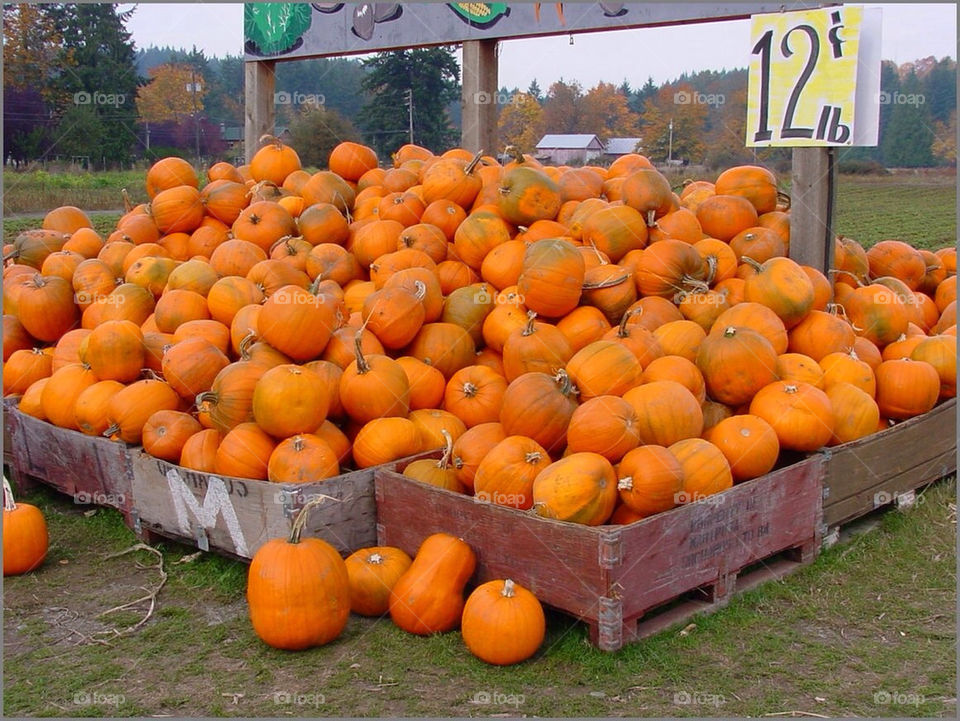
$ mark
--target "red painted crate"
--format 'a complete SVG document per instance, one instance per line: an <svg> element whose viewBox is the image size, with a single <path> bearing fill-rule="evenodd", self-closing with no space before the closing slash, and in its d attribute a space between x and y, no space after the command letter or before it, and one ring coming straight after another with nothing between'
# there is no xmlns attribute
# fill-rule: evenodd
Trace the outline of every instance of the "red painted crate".
<svg viewBox="0 0 960 721"><path fill-rule="evenodd" d="M464 539L477 554L476 582L509 577L534 592L541 601L587 622L592 642L604 650L613 650L698 613L722 607L735 592L781 576L814 559L819 545L823 458L817 455L709 498L624 526L591 527L545 519L528 512L498 506L414 481L394 470L380 469L375 473L378 539L381 544L397 546L413 555L424 538L435 532L448 532Z"/></svg>
<svg viewBox="0 0 960 721"><path fill-rule="evenodd" d="M58 427L47 422L22 413L15 408L8 408L5 423L9 423L12 451L11 462L14 479L20 488L42 483L73 497L75 503L115 507L128 518L132 507L131 481L132 477L131 452L126 444Z"/></svg>

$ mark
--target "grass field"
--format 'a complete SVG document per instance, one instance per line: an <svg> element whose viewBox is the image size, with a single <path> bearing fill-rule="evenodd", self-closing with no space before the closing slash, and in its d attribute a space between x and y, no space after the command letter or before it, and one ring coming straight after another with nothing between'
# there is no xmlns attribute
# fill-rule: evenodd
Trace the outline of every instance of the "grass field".
<svg viewBox="0 0 960 721"><path fill-rule="evenodd" d="M122 190L126 188L134 202L144 202L147 198L145 183L145 171L116 171L89 173L81 172L48 173L44 171L16 172L5 169L3 175L3 216L30 213L43 213L61 205L72 205L88 210L115 210L123 207Z"/></svg>
<svg viewBox="0 0 960 721"><path fill-rule="evenodd" d="M608 655L587 645L585 627L560 614L548 614L548 637L535 659L511 668L488 667L469 655L457 632L425 638L408 636L386 620L352 618L340 639L325 647L295 654L268 649L252 634L244 599L246 566L207 554L190 560L189 550L173 545L164 549L164 567L169 576L152 619L137 632L116 638L109 630L136 624L146 606L101 617L105 610L139 597L157 584L156 557L145 553L107 558L135 542L115 511L74 506L66 498L44 490L26 497L46 511L52 540L46 564L36 573L4 580L4 709L7 715L93 716L171 715L182 716L491 716L750 716L803 714L829 716L955 716L956 489L954 481L942 481L926 490L913 510L883 512L863 534L825 551L811 567L742 595L721 611Z"/></svg>

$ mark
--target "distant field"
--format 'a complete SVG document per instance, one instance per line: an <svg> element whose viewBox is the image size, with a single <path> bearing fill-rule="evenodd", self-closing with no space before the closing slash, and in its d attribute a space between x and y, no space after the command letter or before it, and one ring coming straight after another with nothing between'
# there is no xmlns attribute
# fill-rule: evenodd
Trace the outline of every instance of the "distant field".
<svg viewBox="0 0 960 721"><path fill-rule="evenodd" d="M114 210L124 207L121 192L125 187L134 201L141 202L146 199L145 172L141 170L131 171L115 171L91 173L49 173L44 171L18 172L3 170L3 214L42 213L61 205L72 205L88 210Z"/></svg>
<svg viewBox="0 0 960 721"><path fill-rule="evenodd" d="M883 239L900 239L920 248L936 249L953 245L957 242L957 176L941 175L898 175L885 176L841 176L838 183L837 202L834 230L838 233L853 238L868 247Z"/></svg>

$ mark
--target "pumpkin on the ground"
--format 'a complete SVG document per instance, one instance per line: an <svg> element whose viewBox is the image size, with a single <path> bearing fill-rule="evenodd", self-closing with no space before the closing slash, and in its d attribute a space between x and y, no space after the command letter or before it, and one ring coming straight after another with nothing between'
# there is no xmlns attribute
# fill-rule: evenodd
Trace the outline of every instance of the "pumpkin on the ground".
<svg viewBox="0 0 960 721"><path fill-rule="evenodd" d="M511 665L525 660L533 655L542 644L545 634L545 616L539 600L528 590L509 579L489 581L477 587L469 597L463 609L461 631L466 646L478 658L493 665Z"/></svg>
<svg viewBox="0 0 960 721"><path fill-rule="evenodd" d="M3 576L23 574L34 570L42 564L46 556L48 548L48 535L46 523L42 512L34 505L16 502L9 483L4 476L3 483Z"/></svg>

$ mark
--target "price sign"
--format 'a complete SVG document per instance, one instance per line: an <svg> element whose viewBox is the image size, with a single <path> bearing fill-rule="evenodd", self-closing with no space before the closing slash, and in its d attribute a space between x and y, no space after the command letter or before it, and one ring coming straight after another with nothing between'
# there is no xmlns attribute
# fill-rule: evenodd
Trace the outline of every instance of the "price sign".
<svg viewBox="0 0 960 721"><path fill-rule="evenodd" d="M746 146L831 146L876 145L879 111L879 53L880 13L857 6L838 6L806 11L758 15L752 18L746 137Z"/></svg>

